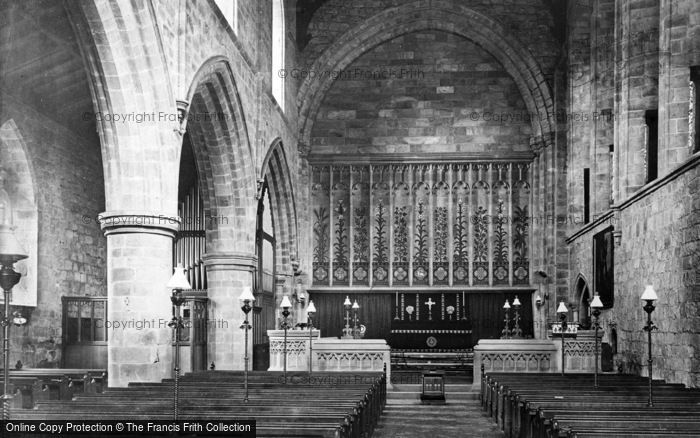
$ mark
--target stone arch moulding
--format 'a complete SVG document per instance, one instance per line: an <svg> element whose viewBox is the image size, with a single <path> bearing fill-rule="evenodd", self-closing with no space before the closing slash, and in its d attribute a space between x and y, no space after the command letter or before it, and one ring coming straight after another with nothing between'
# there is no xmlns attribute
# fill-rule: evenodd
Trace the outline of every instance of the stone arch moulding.
<svg viewBox="0 0 700 438"><path fill-rule="evenodd" d="M12 218L16 237L28 257L15 264L15 269L22 274L20 281L13 289L11 303L15 305L36 307L37 303L38 265L38 213L36 201L36 188L33 168L28 156L25 142L14 120L10 119L0 126L0 166L6 173L6 178L4 186L0 186L0 196L8 195L13 212Z"/></svg>
<svg viewBox="0 0 700 438"><path fill-rule="evenodd" d="M318 72L343 70L361 55L379 44L404 34L424 30L438 30L457 34L475 42L498 60L515 81L530 114L533 140L546 146L551 143L556 126L553 111L554 106L551 92L539 65L527 48L497 21L481 13L464 6L455 0L420 0L387 9L343 34L321 54L309 70ZM327 91L334 83L332 75L315 75L304 80L298 92L298 100L301 104L300 111L300 141L309 146L312 127L318 110Z"/></svg>
<svg viewBox="0 0 700 438"><path fill-rule="evenodd" d="M255 178L251 146L240 97L229 62L224 56L217 56L206 61L195 74L187 95L188 103L186 117L200 181L208 227L207 253L225 250L223 243L219 238L228 239L233 236L241 249L251 253L255 250L251 230L255 229L256 210L255 193Z"/></svg>
<svg viewBox="0 0 700 438"><path fill-rule="evenodd" d="M105 184L105 208L109 215L138 210L142 214L146 213L175 215L177 211L177 169L178 163L177 122L171 120L149 123L120 123L105 115L140 113L146 111L171 115L177 111L161 37L152 0L140 2L113 2L97 1L65 2L65 8L76 36L87 74L95 113L103 116L95 118L101 145ZM124 197L122 187L140 185L144 174L150 183L136 196ZM163 165L150 167L139 158L145 153L150 153Z"/></svg>
<svg viewBox="0 0 700 438"><path fill-rule="evenodd" d="M292 274L291 259L298 259L297 236L297 217L295 197L291 175L283 144L279 138L273 141L266 155L261 168L261 179L267 179L270 195L273 223L277 239L277 255L276 266L282 273Z"/></svg>

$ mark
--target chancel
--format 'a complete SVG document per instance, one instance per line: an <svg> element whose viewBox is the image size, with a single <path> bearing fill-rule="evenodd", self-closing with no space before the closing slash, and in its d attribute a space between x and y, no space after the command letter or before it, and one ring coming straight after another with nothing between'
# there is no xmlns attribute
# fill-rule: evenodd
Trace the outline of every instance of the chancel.
<svg viewBox="0 0 700 438"><path fill-rule="evenodd" d="M700 105L700 2L690 0L182 0L0 1L0 246L3 353L3 420L173 419L255 420L257 436L391 437L610 436L700 436L700 319L696 316L700 291Z"/></svg>

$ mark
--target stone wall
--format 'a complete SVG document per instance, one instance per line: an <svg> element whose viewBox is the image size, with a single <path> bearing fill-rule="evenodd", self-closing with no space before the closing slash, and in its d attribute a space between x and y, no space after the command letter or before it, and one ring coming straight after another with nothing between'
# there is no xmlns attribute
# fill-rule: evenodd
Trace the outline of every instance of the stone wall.
<svg viewBox="0 0 700 438"><path fill-rule="evenodd" d="M338 78L326 95L313 127L311 147L314 153L370 154L375 153L445 153L454 152L503 157L513 153L529 153L530 127L529 115L515 82L494 58L472 42L453 34L434 31L424 31L404 35L381 44L355 60Z"/></svg>
<svg viewBox="0 0 700 438"><path fill-rule="evenodd" d="M16 134L26 148L25 152L33 172L38 213L39 236L37 308L20 308L29 323L22 327L11 326L11 366L20 360L25 367L59 367L61 362L62 328L62 296L106 296L106 241L96 220L98 214L104 210L104 179L99 145L84 139L3 93L4 108L2 123L12 119L18 128Z"/></svg>
<svg viewBox="0 0 700 438"><path fill-rule="evenodd" d="M659 3L639 0L615 2L613 11L608 0L589 0L576 6L593 19L581 20L572 12L568 22L584 43L570 46L569 59L570 95L568 105L572 113L600 114L614 102L612 114L581 126L570 125L569 142L570 159L568 177L570 213L579 216L583 210L582 168L591 168L591 224L576 223L569 227L568 245L570 262L568 299L574 300L576 279L580 277L587 281L589 290L594 291L592 235L612 225L620 240L614 251L615 305L601 314L606 342L610 342L613 326L618 334L616 364L625 372L646 374L647 337L642 328L647 320L640 297L646 284L654 285L659 296L658 306L652 317L659 330L653 333L654 377L700 387L697 347L700 343L700 320L698 316L698 234L700 229L698 195L698 156L693 154L688 138L689 71L699 60L697 34L700 3L684 1ZM659 175L655 181L646 182L645 110L659 108ZM611 77L610 49L615 52L614 73ZM615 26L617 38L610 32L611 22ZM614 143L612 158L606 145Z"/></svg>

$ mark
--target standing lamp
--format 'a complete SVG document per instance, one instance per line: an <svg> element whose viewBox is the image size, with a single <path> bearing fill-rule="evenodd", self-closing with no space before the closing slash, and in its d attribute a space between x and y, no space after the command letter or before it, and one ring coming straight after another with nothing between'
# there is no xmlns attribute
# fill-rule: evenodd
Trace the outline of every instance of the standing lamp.
<svg viewBox="0 0 700 438"><path fill-rule="evenodd" d="M503 309L505 309L505 316L504 320L505 326L502 332L501 340L502 339L509 339L510 337L510 332L509 328L510 322L510 316L509 312L511 307L508 300L506 299L504 306L503 304Z"/></svg>
<svg viewBox="0 0 700 438"><path fill-rule="evenodd" d="M358 300L355 300L352 306L354 316L353 317L354 322L353 327L353 338L355 339L360 339L358 326L357 324L358 320L357 313L360 307L357 301Z"/></svg>
<svg viewBox="0 0 700 438"><path fill-rule="evenodd" d="M168 325L173 329L173 334L175 342L174 379L173 410L173 418L177 422L179 411L179 385L180 363L180 329L184 328L181 316L181 307L185 300L182 294L182 290L191 289L191 286L184 273L184 269L181 264L178 264L166 286L167 288L172 290L170 298L172 305L175 306L175 314Z"/></svg>
<svg viewBox="0 0 700 438"><path fill-rule="evenodd" d="M516 295L515 299L513 300L514 316L514 328L512 332L512 337L518 339L522 338L522 330L520 327L520 315L519 311L521 306L521 303Z"/></svg>
<svg viewBox="0 0 700 438"><path fill-rule="evenodd" d="M252 328L248 320L248 316L252 308L251 304L255 299L250 287L244 287L243 291L239 297L239 300L241 304L241 308L245 315L245 319L240 328L245 330L244 357L244 389L245 393L243 402L248 403L248 375L249 365L248 342L248 331Z"/></svg>
<svg viewBox="0 0 700 438"><path fill-rule="evenodd" d="M0 285L4 292L4 312L0 324L3 328L3 349L4 359L3 382L3 393L2 397L3 405L2 420L9 420L9 402L12 396L9 392L9 375L10 361L9 354L10 350L9 343L9 326L12 322L10 311L11 292L13 287L20 282L21 274L15 271L13 267L13 264L28 257L15 237L11 221L12 215L10 211L8 215L4 213L0 225ZM0 204L6 213L11 205ZM9 216L11 222L5 220ZM15 319L25 319L20 317Z"/></svg>
<svg viewBox="0 0 700 438"><path fill-rule="evenodd" d="M349 326L350 319L349 312L352 306L352 304L349 298L349 296L346 296L346 298L343 304L345 311L345 326L343 330L343 338L351 338L351 333L350 324Z"/></svg>
<svg viewBox="0 0 700 438"><path fill-rule="evenodd" d="M282 309L282 314L283 318L282 327L284 331L283 358L283 363L284 383L287 384L287 333L290 326L288 320L290 313L291 303L287 295L284 295L280 306Z"/></svg>
<svg viewBox="0 0 700 438"><path fill-rule="evenodd" d="M641 297L642 300L647 303L642 307L647 314L647 322L643 330L648 333L648 400L647 407L653 407L652 378L653 378L652 367L652 331L658 329L653 323L651 319L651 314L655 309L654 302L659 299L652 285L647 285Z"/></svg>
<svg viewBox="0 0 700 438"><path fill-rule="evenodd" d="M309 331L309 376L312 372L312 362L313 358L312 349L312 341L313 319L315 315L316 311L315 305L311 299L307 308L307 312Z"/></svg>
<svg viewBox="0 0 700 438"><path fill-rule="evenodd" d="M595 341L594 358L595 362L594 371L594 388L598 388L598 343L599 341L598 336L598 332L600 328L599 318L601 311L600 309L603 308L603 304L601 300L598 293L596 292L592 301L590 305L591 311L592 316L595 318L593 327L595 331Z"/></svg>
<svg viewBox="0 0 700 438"><path fill-rule="evenodd" d="M562 356L561 363L562 367L561 371L562 377L565 373L565 332L567 328L567 324L566 322L568 310L563 300L562 300L559 305L557 309L557 314L559 314L559 318L561 321L561 329L562 351Z"/></svg>

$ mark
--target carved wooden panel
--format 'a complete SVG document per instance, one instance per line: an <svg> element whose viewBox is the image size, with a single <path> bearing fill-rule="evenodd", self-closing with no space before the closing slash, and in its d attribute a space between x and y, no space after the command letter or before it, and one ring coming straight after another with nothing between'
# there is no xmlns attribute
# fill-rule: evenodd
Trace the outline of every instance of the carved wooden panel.
<svg viewBox="0 0 700 438"><path fill-rule="evenodd" d="M421 166L416 169L414 192L415 199L414 210L413 262L413 285L427 285L429 282L429 245L430 209L429 201L430 189L430 184L426 181L427 173L427 166Z"/></svg>
<svg viewBox="0 0 700 438"><path fill-rule="evenodd" d="M314 205L313 214L313 238L314 242L313 257L313 274L314 284L325 285L329 284L330 268L330 195L329 191L330 183L330 168L327 166L313 169L312 196Z"/></svg>
<svg viewBox="0 0 700 438"><path fill-rule="evenodd" d="M342 167L333 167L333 185L332 189L333 209L332 215L333 221L333 285L348 285L350 273L349 268L349 211L350 207L349 194L349 168L344 166Z"/></svg>
<svg viewBox="0 0 700 438"><path fill-rule="evenodd" d="M311 207L313 247L313 283L317 286L388 286L401 288L428 286L505 286L529 284L530 199L531 195L529 165L525 162L480 162L387 164L352 164L312 165Z"/></svg>
<svg viewBox="0 0 700 438"><path fill-rule="evenodd" d="M382 166L372 172L374 182L372 186L373 201L372 230L372 274L373 284L378 285L388 285L389 281L389 228L390 220L389 216L390 208L389 202L390 188L388 181L388 170Z"/></svg>
<svg viewBox="0 0 700 438"><path fill-rule="evenodd" d="M352 186L351 231L353 242L352 246L353 254L352 260L353 264L352 276L353 284L360 285L369 285L369 260L370 256L369 239L369 173L367 167L357 166L352 166L352 177L353 181Z"/></svg>
<svg viewBox="0 0 700 438"><path fill-rule="evenodd" d="M476 181L473 186L472 191L472 202L474 209L472 218L473 226L473 262L472 266L473 284L478 285L489 285L489 239L490 217L490 187L487 180L488 164L479 164L473 167L476 172Z"/></svg>
<svg viewBox="0 0 700 438"><path fill-rule="evenodd" d="M529 166L525 164L519 164L513 167L513 192L512 200L513 204L512 211L512 231L513 235L512 240L513 251L512 255L513 271L513 284L529 284L529 237L530 213L529 209L530 195L530 185L527 181Z"/></svg>
<svg viewBox="0 0 700 438"><path fill-rule="evenodd" d="M407 166L403 166L396 172L394 181L393 190L394 201L393 206L393 261L392 265L393 285L409 285L409 252L410 240L409 230L411 206L411 192L410 187L407 182L406 175Z"/></svg>

